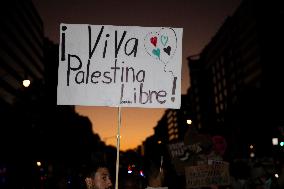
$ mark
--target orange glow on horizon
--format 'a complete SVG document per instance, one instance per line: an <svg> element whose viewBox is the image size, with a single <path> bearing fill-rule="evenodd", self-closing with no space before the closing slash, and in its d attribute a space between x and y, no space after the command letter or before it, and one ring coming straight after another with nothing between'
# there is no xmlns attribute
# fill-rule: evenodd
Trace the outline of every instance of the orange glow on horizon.
<svg viewBox="0 0 284 189"><path fill-rule="evenodd" d="M120 150L124 151L129 149L133 149L142 144L142 143L147 137L151 136L154 132L153 128L157 125L157 123L164 113L165 109L161 109L157 108L153 109L147 108L121 108L122 112L121 117L121 126L120 133L121 137L120 142ZM118 108L112 107L106 107L84 106L76 106L76 110L80 115L87 116L92 123L93 132L99 134L100 138L108 145L116 146L117 141L116 140L117 131L118 123Z"/></svg>

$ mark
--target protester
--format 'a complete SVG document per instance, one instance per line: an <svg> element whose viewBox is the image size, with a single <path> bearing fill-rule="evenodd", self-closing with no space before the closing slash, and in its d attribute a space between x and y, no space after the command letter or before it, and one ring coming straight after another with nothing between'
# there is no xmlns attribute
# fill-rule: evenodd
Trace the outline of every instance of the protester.
<svg viewBox="0 0 284 189"><path fill-rule="evenodd" d="M231 187L233 189L250 189L250 185L249 181L250 175L250 167L247 161L243 160L237 160L230 163L230 169L231 179L230 177Z"/></svg>
<svg viewBox="0 0 284 189"><path fill-rule="evenodd" d="M168 187L164 187L165 181L165 171L162 165L163 164L162 160L160 165L155 164L152 160L151 163L149 165L149 169L147 171L147 188L145 189L153 189L157 188L162 189L168 189Z"/></svg>
<svg viewBox="0 0 284 189"><path fill-rule="evenodd" d="M111 189L112 187L112 181L111 179L109 170L107 166L103 164L101 164L94 167L88 172L86 176L85 181L87 188L88 189Z"/></svg>
<svg viewBox="0 0 284 189"><path fill-rule="evenodd" d="M140 176L134 175L129 175L125 177L122 182L123 183L123 187L120 189L143 189L143 183L141 178L138 177Z"/></svg>
<svg viewBox="0 0 284 189"><path fill-rule="evenodd" d="M254 164L251 170L251 180L252 178L251 188L256 189L280 189L279 185L277 180L267 167L262 163L258 163Z"/></svg>

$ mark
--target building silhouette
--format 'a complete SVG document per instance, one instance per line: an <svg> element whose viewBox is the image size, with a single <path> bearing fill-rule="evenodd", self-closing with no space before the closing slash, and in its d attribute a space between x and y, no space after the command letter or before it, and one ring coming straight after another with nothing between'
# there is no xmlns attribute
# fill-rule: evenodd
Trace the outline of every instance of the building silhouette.
<svg viewBox="0 0 284 189"><path fill-rule="evenodd" d="M0 188L17 188L21 186L31 186L30 161L32 155L26 152L32 149L30 143L34 142L30 132L39 114L31 114L30 109L35 104L31 103L28 107L27 101L34 102L34 100L39 93L35 92L35 86L44 82L43 44L43 23L31 1L23 1L13 0L1 5L0 10L0 21L1 25L0 34L0 112L1 118L0 131L1 135L0 140L1 147L0 170L6 170L2 172L0 184ZM23 85L23 79L28 79L31 83L27 89Z"/></svg>
<svg viewBox="0 0 284 189"><path fill-rule="evenodd" d="M43 38L44 34L43 29L43 23L31 1L21 1L13 0L8 2L5 6L1 6L1 16L0 20L1 24L0 37L1 42L0 44L1 62L0 66L1 76L0 83L1 81L0 100L1 106L12 105L17 98L22 98L21 94L18 93L18 90L22 90L23 86L22 82L24 79L28 79L32 82L38 80L44 80L43 47Z"/></svg>
<svg viewBox="0 0 284 189"><path fill-rule="evenodd" d="M21 110L26 104L26 102L36 97L36 92L32 93L36 85L44 82L43 44L43 24L31 1L21 1L13 0L0 7L1 11L0 21L1 25L0 36L0 104L1 124L0 131L2 135L0 141L3 146L3 153L0 158L6 159L8 154L17 154L14 149L24 149L20 147L27 147L26 138L28 135L28 128L25 122L29 107L27 105L25 109ZM32 83L28 87L24 87L23 80L28 80ZM13 141L20 142L17 144ZM34 119L37 115L33 115Z"/></svg>
<svg viewBox="0 0 284 189"><path fill-rule="evenodd" d="M228 158L253 158L270 157L273 155L272 144L272 137L280 137L278 130L283 127L284 123L283 108L283 91L280 83L284 81L281 71L283 59L280 48L283 43L282 25L283 21L283 5L278 1L271 2L267 1L244 0L233 15L227 18L217 33L199 55L195 56L190 56L188 60L191 76L191 87L188 92L193 104L194 116L193 120L197 123L199 129L210 134L217 134L225 136L229 144L228 153Z"/></svg>
<svg viewBox="0 0 284 189"><path fill-rule="evenodd" d="M167 110L156 126L154 134L146 139L143 145L145 158L169 153L167 148L162 148L157 144L161 140L165 146L178 141L189 140L188 136L195 137L186 133L185 124L187 119L192 119L191 127L196 129L195 133L205 140L201 150L211 150L213 144L208 139L216 135L223 136L228 144L222 160L233 162L241 159L249 162L271 159L279 166L283 160L283 148L279 144L273 147L272 138L278 138L279 142L284 140L284 115L283 108L284 102L282 86L284 79L282 72L283 55L281 48L284 44L283 35L283 20L284 16L283 3L279 1L269 1L243 0L232 16L228 17L212 39L199 54L188 57L188 64L190 72L191 86L182 100L181 110Z"/></svg>
<svg viewBox="0 0 284 189"><path fill-rule="evenodd" d="M57 188L60 184L71 187L77 186L79 177L86 168L93 162L99 161L100 158L109 161L114 157L108 153L111 149L106 147L105 143L101 141L100 136L92 132L92 125L89 119L76 113L74 106L57 106L56 101L57 92L58 46L44 36L43 23L31 0L12 0L0 6L0 21L1 25L0 34L0 141L1 148L0 155L0 188ZM23 79L28 79L31 84L27 87L23 86Z"/></svg>

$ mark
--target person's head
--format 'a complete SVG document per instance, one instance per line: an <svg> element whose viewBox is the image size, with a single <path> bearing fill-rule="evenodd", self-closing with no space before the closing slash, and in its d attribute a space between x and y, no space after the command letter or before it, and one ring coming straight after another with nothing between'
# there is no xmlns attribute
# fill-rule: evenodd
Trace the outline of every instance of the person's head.
<svg viewBox="0 0 284 189"><path fill-rule="evenodd" d="M227 144L225 138L222 136L216 135L212 137L213 147L215 151L216 152L222 156L224 156L227 146Z"/></svg>
<svg viewBox="0 0 284 189"><path fill-rule="evenodd" d="M87 187L87 189L109 189L112 187L112 183L109 170L106 165L99 165L92 168L92 169L86 176L85 180Z"/></svg>
<svg viewBox="0 0 284 189"><path fill-rule="evenodd" d="M148 186L153 187L162 187L164 184L165 170L161 169L161 168L158 164L153 162L154 161L150 161L150 165L149 163L148 168L146 171L147 178L147 182Z"/></svg>
<svg viewBox="0 0 284 189"><path fill-rule="evenodd" d="M133 175L129 175L125 177L123 183L123 188L121 189L141 189L143 186L142 180L138 177L140 176Z"/></svg>

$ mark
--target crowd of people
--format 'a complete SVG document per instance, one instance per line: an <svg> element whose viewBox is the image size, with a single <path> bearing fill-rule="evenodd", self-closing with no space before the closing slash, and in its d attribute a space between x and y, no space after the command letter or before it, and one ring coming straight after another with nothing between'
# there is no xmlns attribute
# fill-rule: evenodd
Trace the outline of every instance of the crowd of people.
<svg viewBox="0 0 284 189"><path fill-rule="evenodd" d="M284 189L284 166L272 167L261 162L257 162L250 164L245 161L237 161L230 163L229 171L230 181L228 185L222 185L214 184L204 187L193 187L197 189ZM143 175L133 173L129 174L121 170L118 182L118 189L183 189L187 188L185 174L178 180L176 176L171 175L171 171L154 161L149 161L144 170L145 171ZM106 163L94 163L96 164L86 166L82 171L79 179L69 179L64 177L60 182L57 182L53 185L46 186L42 188L68 189L114 189L115 187L114 183L116 178L113 178L115 170Z"/></svg>
<svg viewBox="0 0 284 189"><path fill-rule="evenodd" d="M133 174L125 177L120 181L119 185L119 189L153 189L157 188L162 189L166 189L169 187L164 186L165 180L165 175L164 170L160 167L156 165L152 164L150 168L147 171L145 179L140 179L142 178L138 176ZM110 189L115 187L113 183L114 181L112 176L111 178L111 174L109 168L106 164L102 163L92 166L86 170L84 178L84 184L83 188L90 189Z"/></svg>

